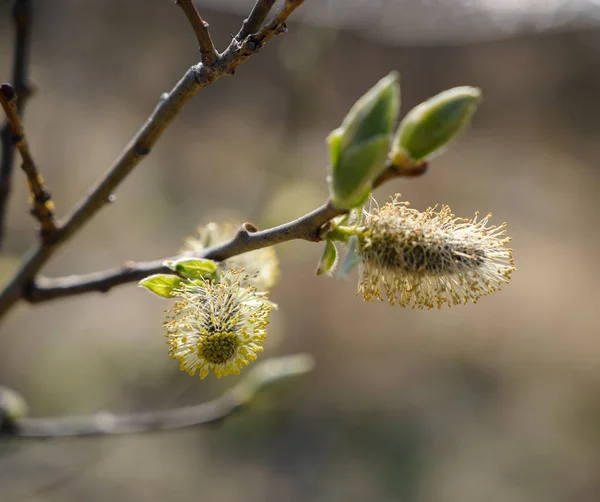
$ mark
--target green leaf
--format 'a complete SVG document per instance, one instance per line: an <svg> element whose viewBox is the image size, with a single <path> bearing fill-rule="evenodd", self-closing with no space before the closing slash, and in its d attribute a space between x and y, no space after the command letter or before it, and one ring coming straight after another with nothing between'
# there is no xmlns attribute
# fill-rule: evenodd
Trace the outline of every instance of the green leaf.
<svg viewBox="0 0 600 502"><path fill-rule="evenodd" d="M335 267L337 260L337 250L335 246L331 241L327 240L321 257L316 271L317 276L330 273Z"/></svg>
<svg viewBox="0 0 600 502"><path fill-rule="evenodd" d="M183 281L179 276L168 274L155 274L144 279L139 282L138 285L147 289L157 295L166 298L171 298L173 291L180 288Z"/></svg>
<svg viewBox="0 0 600 502"><path fill-rule="evenodd" d="M207 259L187 258L183 258L174 262L169 267L183 275L195 279L203 279L209 276L213 276L217 270L217 265L215 261Z"/></svg>

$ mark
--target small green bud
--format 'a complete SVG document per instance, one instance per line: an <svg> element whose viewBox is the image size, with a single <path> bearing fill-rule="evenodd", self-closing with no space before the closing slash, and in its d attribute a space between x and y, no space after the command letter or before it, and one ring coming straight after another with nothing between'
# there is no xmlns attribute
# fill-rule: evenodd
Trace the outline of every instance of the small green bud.
<svg viewBox="0 0 600 502"><path fill-rule="evenodd" d="M469 123L481 99L481 92L478 88L463 86L444 91L413 108L404 118L401 122L394 138L390 158L394 165L409 167L414 163L442 152L443 148L449 145Z"/></svg>
<svg viewBox="0 0 600 502"><path fill-rule="evenodd" d="M165 265L184 276L194 279L202 279L214 276L217 270L217 265L215 261L207 259L189 258L183 258L178 260L165 262Z"/></svg>
<svg viewBox="0 0 600 502"><path fill-rule="evenodd" d="M139 286L144 287L156 295L166 298L172 298L172 292L176 289L180 289L183 280L177 275L165 274L155 274L144 279L139 282Z"/></svg>
<svg viewBox="0 0 600 502"><path fill-rule="evenodd" d="M337 262L337 250L334 244L329 240L327 240L321 257L316 271L317 276L331 273L334 269Z"/></svg>
<svg viewBox="0 0 600 502"><path fill-rule="evenodd" d="M390 137L398 117L400 104L400 90L397 72L391 72L374 86L354 104L339 128L332 131L328 138L331 159L330 194L333 205L339 209L350 209L361 205L368 197L374 180L384 169L390 146Z"/></svg>

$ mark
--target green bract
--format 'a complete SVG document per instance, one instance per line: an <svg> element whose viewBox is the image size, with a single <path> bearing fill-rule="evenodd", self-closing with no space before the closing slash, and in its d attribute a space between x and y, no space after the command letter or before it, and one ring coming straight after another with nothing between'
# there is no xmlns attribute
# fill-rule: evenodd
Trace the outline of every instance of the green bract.
<svg viewBox="0 0 600 502"><path fill-rule="evenodd" d="M194 279L202 279L213 276L217 270L217 265L215 261L207 259L189 258L184 258L176 261L165 262L165 265L177 272L187 277Z"/></svg>
<svg viewBox="0 0 600 502"><path fill-rule="evenodd" d="M172 298L172 291L181 288L182 280L179 276L170 274L155 274L144 279L139 282L139 286L144 287L156 295L166 298Z"/></svg>
<svg viewBox="0 0 600 502"><path fill-rule="evenodd" d="M336 264L337 260L337 250L335 246L331 241L327 240L321 257L316 271L316 275L321 275L330 273L334 268Z"/></svg>
<svg viewBox="0 0 600 502"><path fill-rule="evenodd" d="M414 162L429 158L438 153L453 140L468 124L481 98L481 92L478 88L463 86L444 91L413 108L401 121L393 141L390 157L393 164L406 166L406 162Z"/></svg>
<svg viewBox="0 0 600 502"><path fill-rule="evenodd" d="M390 72L355 103L339 128L332 131L328 138L331 160L330 194L333 205L339 209L351 209L364 203L371 191L373 182L384 169L390 146L390 136L398 116L400 103L400 91L397 72Z"/></svg>
<svg viewBox="0 0 600 502"><path fill-rule="evenodd" d="M340 267L339 273L339 277L343 279L347 278L350 273L361 261L359 251L359 241L358 236L354 235L349 238L348 243L348 247L346 255Z"/></svg>

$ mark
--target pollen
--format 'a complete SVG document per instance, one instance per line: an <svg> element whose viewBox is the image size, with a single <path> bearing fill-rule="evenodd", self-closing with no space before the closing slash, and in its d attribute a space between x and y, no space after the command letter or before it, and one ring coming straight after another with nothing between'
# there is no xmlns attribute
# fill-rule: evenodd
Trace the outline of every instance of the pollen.
<svg viewBox="0 0 600 502"><path fill-rule="evenodd" d="M266 329L271 311L275 307L264 294L257 291L255 286L248 284L248 278L242 271L226 270L221 273L219 281L207 281L197 284L186 284L174 293L178 298L173 308L169 310L164 324L170 356L180 363L180 369L193 375L198 371L200 378L205 378L212 371L218 378L230 374L239 374L241 368L257 358L257 354L263 351L263 344L267 333Z"/></svg>
<svg viewBox="0 0 600 502"><path fill-rule="evenodd" d="M204 358L207 362L215 364L223 364L232 358L237 347L237 338L235 333L229 332L231 333L218 333L207 336L204 338L203 343L198 345L198 357Z"/></svg>
<svg viewBox="0 0 600 502"><path fill-rule="evenodd" d="M507 245L510 239L505 237L507 225L494 226L488 225L491 214L478 221L478 214L472 219L457 218L447 206L433 207L421 212L411 208L396 195L391 202L365 213L365 221L359 232L359 251L361 256L360 279L358 291L366 301L382 300L384 292L389 303L420 308L431 308L475 302L481 297L500 289L501 285L508 282L515 269L512 251Z"/></svg>

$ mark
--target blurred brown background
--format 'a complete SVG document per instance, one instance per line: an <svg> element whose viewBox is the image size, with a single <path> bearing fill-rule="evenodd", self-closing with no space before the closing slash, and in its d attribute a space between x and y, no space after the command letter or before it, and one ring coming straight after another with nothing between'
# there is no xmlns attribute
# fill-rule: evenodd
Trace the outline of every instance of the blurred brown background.
<svg viewBox="0 0 600 502"><path fill-rule="evenodd" d="M426 312L363 303L355 295L355 279L344 282L313 276L321 246L296 241L279 247L283 278L270 297L281 306L273 319L265 356L308 351L318 362L314 373L264 396L249 410L216 427L133 437L1 444L0 459L0 501L161 501L168 500L245 501L583 502L600 500L600 365L598 235L600 172L600 30L591 26L522 34L468 43L468 17L457 40L430 34L398 46L366 36L364 32L290 23L290 33L277 38L230 77L202 90L173 123L153 152L116 193L118 201L101 212L57 256L43 272L51 276L100 270L131 260L155 259L173 254L196 225L229 215L267 227L302 215L326 199L327 133L337 126L355 99L392 68L401 71L404 112L425 98L454 85L480 85L485 100L469 132L420 179L396 181L377 190L379 201L398 191L420 210L439 202L449 204L458 215L492 211L495 223L508 222L518 269L510 285L476 305ZM25 115L31 145L62 216L102 174L157 103L197 58L196 41L181 12L169 1L36 1L31 75L40 86ZM161 329L163 302L129 284L108 293L13 309L1 326L0 382L24 394L35 416L164 408L215 398L237 380L191 379L168 356ZM1 274L6 278L34 238L23 173L17 172ZM238 13L202 9L217 43L223 49L244 18ZM9 1L0 1L0 80L10 79L12 43ZM307 1L301 9L309 12L317 2ZM237 2L247 12L253 1Z"/></svg>

